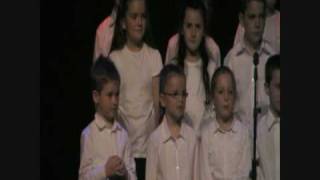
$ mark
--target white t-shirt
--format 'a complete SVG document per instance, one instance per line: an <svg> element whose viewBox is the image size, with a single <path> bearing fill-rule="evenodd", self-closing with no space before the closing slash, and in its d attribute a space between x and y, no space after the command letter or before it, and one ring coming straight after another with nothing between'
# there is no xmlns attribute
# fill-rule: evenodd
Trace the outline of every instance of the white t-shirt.
<svg viewBox="0 0 320 180"><path fill-rule="evenodd" d="M152 78L157 75L158 75L163 65L159 51L151 48L145 43L139 52L131 52L125 45L123 49L113 51L110 55L110 57L119 72L121 80L120 88L119 107L119 114L123 121L128 131L133 151L134 157L146 157L147 138L155 128L156 124L153 99L152 90Z"/></svg>

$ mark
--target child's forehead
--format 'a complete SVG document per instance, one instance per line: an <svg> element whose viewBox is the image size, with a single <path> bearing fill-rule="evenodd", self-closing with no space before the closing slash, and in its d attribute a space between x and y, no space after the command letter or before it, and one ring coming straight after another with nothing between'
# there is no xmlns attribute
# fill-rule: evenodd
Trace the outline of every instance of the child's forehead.
<svg viewBox="0 0 320 180"><path fill-rule="evenodd" d="M165 85L166 86L171 86L176 85L177 82L184 82L186 81L186 77L184 75L175 73L169 73L166 80Z"/></svg>

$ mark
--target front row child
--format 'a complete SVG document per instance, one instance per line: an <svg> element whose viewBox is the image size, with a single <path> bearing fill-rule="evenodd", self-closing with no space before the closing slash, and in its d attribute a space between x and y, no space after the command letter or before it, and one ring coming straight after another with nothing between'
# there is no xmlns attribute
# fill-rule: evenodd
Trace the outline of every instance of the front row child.
<svg viewBox="0 0 320 180"><path fill-rule="evenodd" d="M188 94L186 91L186 77L182 68L172 64L168 64L160 71L160 102L162 107L164 107L165 111L161 124L158 127L150 136L147 152L146 180L165 180L174 179L189 180L198 179L197 162L198 145L195 131L187 124L184 115L185 112L186 98Z"/></svg>
<svg viewBox="0 0 320 180"><path fill-rule="evenodd" d="M82 131L81 138L81 150L80 154L81 156L79 172L79 180L89 180L112 179L119 176L123 179L136 180L135 163L132 155L127 133L125 129L117 122L117 113L119 101L119 95L120 77L118 72L113 63L108 59L100 56L94 65L91 73L94 88L92 92L92 96L95 104L96 111L94 120Z"/></svg>
<svg viewBox="0 0 320 180"><path fill-rule="evenodd" d="M251 168L251 148L249 135L249 131L245 125L234 115L234 109L235 101L237 97L236 92L236 85L235 78L232 71L227 67L223 66L218 68L213 75L211 82L211 98L214 104L214 110L208 111L211 114L206 115L207 119L204 119L201 127L200 166L202 180L225 179L249 179L249 176Z"/></svg>
<svg viewBox="0 0 320 180"><path fill-rule="evenodd" d="M270 104L269 106L268 113L261 118L258 122L257 131L257 156L259 156L259 166L257 167L258 173L258 179L261 180L263 179L266 180L270 179L275 180L280 180L280 55L274 55L269 58L266 64L265 75L265 88L266 92L269 97Z"/></svg>

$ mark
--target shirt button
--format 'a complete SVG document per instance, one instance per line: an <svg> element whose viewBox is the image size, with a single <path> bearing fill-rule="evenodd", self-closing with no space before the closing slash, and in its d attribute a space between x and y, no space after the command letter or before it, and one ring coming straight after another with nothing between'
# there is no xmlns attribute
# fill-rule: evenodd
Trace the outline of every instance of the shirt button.
<svg viewBox="0 0 320 180"><path fill-rule="evenodd" d="M176 166L176 169L179 170L179 166Z"/></svg>

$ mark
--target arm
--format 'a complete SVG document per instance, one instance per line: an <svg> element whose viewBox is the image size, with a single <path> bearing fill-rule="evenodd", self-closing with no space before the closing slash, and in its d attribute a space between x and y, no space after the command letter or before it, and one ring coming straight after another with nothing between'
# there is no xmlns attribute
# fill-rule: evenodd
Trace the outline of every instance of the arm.
<svg viewBox="0 0 320 180"><path fill-rule="evenodd" d="M128 180L135 180L137 179L136 174L136 170L135 163L132 152L130 143L128 140L127 143L125 146L124 158L124 162L126 167L126 175Z"/></svg>
<svg viewBox="0 0 320 180"><path fill-rule="evenodd" d="M154 106L155 110L155 114L156 126L159 124L160 120L160 113L159 96L159 76L156 76L152 78L152 91Z"/></svg>
<svg viewBox="0 0 320 180"><path fill-rule="evenodd" d="M104 165L106 165L103 163L95 164L93 156L93 146L92 139L89 137L83 134L81 136L81 142L80 159L79 178L79 180L101 180L105 178L106 177Z"/></svg>
<svg viewBox="0 0 320 180"><path fill-rule="evenodd" d="M177 32L176 34L172 36L169 40L167 47L166 55L165 64L167 64L177 55L178 49L178 38L179 36Z"/></svg>
<svg viewBox="0 0 320 180"><path fill-rule="evenodd" d="M152 67L152 89L153 103L154 103L156 126L159 124L160 120L160 112L159 95L159 74L163 66L160 53L158 52L160 51L156 51L156 53L154 57L154 64L153 62L151 69Z"/></svg>

